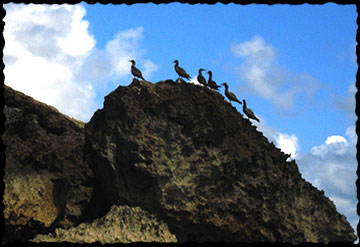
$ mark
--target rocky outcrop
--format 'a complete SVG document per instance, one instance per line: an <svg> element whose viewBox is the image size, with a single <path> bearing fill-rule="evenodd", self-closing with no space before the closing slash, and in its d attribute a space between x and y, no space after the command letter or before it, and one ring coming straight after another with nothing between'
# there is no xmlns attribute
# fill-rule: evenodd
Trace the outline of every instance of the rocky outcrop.
<svg viewBox="0 0 360 247"><path fill-rule="evenodd" d="M56 227L69 227L87 218L91 201L94 196L94 176L92 171L84 160L84 123L63 115L54 108L33 99L23 94L5 86L4 97L5 102L4 113L6 118L5 129L2 139L5 146L6 161L4 182L5 186L3 201L5 207L4 212L5 229L4 242L25 241L33 237L38 233L50 231Z"/></svg>
<svg viewBox="0 0 360 247"><path fill-rule="evenodd" d="M95 220L91 223L82 223L76 227L72 227L68 230L60 229L56 229L54 233L46 235L38 235L31 241L38 242L61 242L84 243L90 243L99 242L103 244L139 242L178 242L175 236L169 232L168 226L163 222L157 219L155 215L150 214L138 207L132 208L128 206L112 206L109 212L104 216Z"/></svg>
<svg viewBox="0 0 360 247"><path fill-rule="evenodd" d="M356 238L353 230L345 217L337 212L333 203L324 194L302 178L294 161L286 162L288 157L271 143L219 93L197 85L169 80L154 84L143 81L134 80L128 87L120 86L105 98L104 107L96 112L89 123L85 124L62 114L54 108L39 102L6 86L4 94L6 123L2 140L6 148L5 185L3 201L5 230L4 242L22 241L53 242L65 241L90 243L96 241L104 243L143 241L152 242L223 241L227 242L278 241L295 243L306 242L329 242L338 241L353 242Z"/></svg>
<svg viewBox="0 0 360 247"><path fill-rule="evenodd" d="M138 206L154 214L168 224L171 232L176 235L179 242L194 241L237 241L278 241L295 243L308 242L355 241L356 237L353 230L343 215L338 213L333 203L324 194L302 178L295 161L287 162L288 157L271 143L245 118L219 93L200 86L187 83L179 83L169 80L153 84L143 81L134 80L129 87L120 86L106 97L103 109L97 111L85 127L86 153L90 154L88 162L93 170L108 204Z"/></svg>

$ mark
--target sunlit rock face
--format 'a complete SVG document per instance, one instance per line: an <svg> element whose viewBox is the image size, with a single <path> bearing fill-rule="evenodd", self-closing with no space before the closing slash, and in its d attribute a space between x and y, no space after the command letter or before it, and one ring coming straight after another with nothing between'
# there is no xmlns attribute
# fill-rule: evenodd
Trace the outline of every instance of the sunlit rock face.
<svg viewBox="0 0 360 247"><path fill-rule="evenodd" d="M91 201L94 196L95 182L93 173L84 160L84 123L70 118L62 114L53 108L6 86L5 85L4 96L5 131L2 136L2 140L5 147L6 162L3 179L5 187L3 201L4 211L5 234L3 238L3 242L26 241L38 233L50 231L56 227L69 227L89 217Z"/></svg>
<svg viewBox="0 0 360 247"><path fill-rule="evenodd" d="M37 235L32 241L35 242L60 242L83 243L90 243L99 242L103 244L142 242L177 242L176 236L169 232L168 226L154 215L147 212L139 207L130 207L125 205L121 206L117 206L113 205L108 213L104 216L96 219L90 223L83 223L65 230L60 228L56 229L54 233Z"/></svg>
<svg viewBox="0 0 360 247"><path fill-rule="evenodd" d="M134 79L128 87L120 86L105 98L104 107L96 112L90 121L85 126L85 151L89 165L93 171L107 205L127 205L133 207L139 207L150 212L166 222L179 242L196 241L237 241L281 241L294 243L309 242L354 241L356 238L353 230L345 217L337 212L333 203L324 194L302 178L295 161L287 162L288 157L271 143L219 93L198 85L168 80L154 84Z"/></svg>

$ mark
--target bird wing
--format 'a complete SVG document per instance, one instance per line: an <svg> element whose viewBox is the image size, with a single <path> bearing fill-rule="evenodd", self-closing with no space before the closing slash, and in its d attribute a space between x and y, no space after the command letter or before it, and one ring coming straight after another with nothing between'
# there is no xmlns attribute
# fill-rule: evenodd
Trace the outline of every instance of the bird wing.
<svg viewBox="0 0 360 247"><path fill-rule="evenodd" d="M177 72L182 76L187 78L190 77L183 68L182 68L178 66L177 68Z"/></svg>
<svg viewBox="0 0 360 247"><path fill-rule="evenodd" d="M237 98L235 94L231 92L228 92L229 96L232 97L232 98L237 100Z"/></svg>
<svg viewBox="0 0 360 247"><path fill-rule="evenodd" d="M207 82L209 83L209 86L211 82L211 87L217 90L219 89L217 88L221 87L217 85L216 82L211 80L212 81Z"/></svg>
<svg viewBox="0 0 360 247"><path fill-rule="evenodd" d="M247 108L248 113L251 117L255 117L254 113L251 109Z"/></svg>
<svg viewBox="0 0 360 247"><path fill-rule="evenodd" d="M256 120L259 121L258 118L257 118L252 110L248 108L246 108L245 111L246 114L247 112L248 117Z"/></svg>
<svg viewBox="0 0 360 247"><path fill-rule="evenodd" d="M133 67L132 70L133 70L133 74L137 76L138 77L143 79L143 77L141 71L135 67Z"/></svg>
<svg viewBox="0 0 360 247"><path fill-rule="evenodd" d="M198 75L197 79L199 83L206 85L206 81L204 77L202 75Z"/></svg>

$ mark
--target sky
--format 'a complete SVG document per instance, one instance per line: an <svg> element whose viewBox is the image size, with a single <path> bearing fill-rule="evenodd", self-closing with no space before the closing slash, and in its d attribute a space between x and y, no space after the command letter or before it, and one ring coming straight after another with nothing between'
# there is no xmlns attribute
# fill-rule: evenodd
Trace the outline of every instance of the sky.
<svg viewBox="0 0 360 247"><path fill-rule="evenodd" d="M227 81L230 90L240 99L246 99L248 107L252 109L261 122L251 122L272 142L295 159L303 178L321 190L334 202L339 212L345 215L355 230L359 219L356 210L356 171L357 167L356 150L357 136L355 130L355 103L357 62L356 47L356 5L340 5L329 3L322 5L275 5L197 4L193 5L177 3L161 4L106 5L81 3L77 5L40 5L6 4L2 6L6 9L4 36L5 84L38 100L53 106L63 113L88 123L96 109L102 108L104 97L120 85L129 85L132 80L129 60L134 59L146 80L153 82L177 78L172 61L176 59L192 78L191 83L195 83L199 67L213 71L213 79L219 84ZM234 102L233 106L242 114L242 106Z"/></svg>

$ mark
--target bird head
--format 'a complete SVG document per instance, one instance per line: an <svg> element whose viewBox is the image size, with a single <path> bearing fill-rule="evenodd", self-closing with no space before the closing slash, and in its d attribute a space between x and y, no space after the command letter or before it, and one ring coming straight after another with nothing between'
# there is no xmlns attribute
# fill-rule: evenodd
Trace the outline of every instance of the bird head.
<svg viewBox="0 0 360 247"><path fill-rule="evenodd" d="M222 85L225 85L223 86L228 87L228 85L226 82L222 83Z"/></svg>
<svg viewBox="0 0 360 247"><path fill-rule="evenodd" d="M210 70L206 73L211 74L212 74L212 70L211 72Z"/></svg>
<svg viewBox="0 0 360 247"><path fill-rule="evenodd" d="M135 65L135 61L133 60L129 60L129 62L130 62L134 65Z"/></svg>
<svg viewBox="0 0 360 247"><path fill-rule="evenodd" d="M175 60L172 62L177 64L178 62L178 60Z"/></svg>
<svg viewBox="0 0 360 247"><path fill-rule="evenodd" d="M206 69L201 68L200 67L199 72L206 71Z"/></svg>
<svg viewBox="0 0 360 247"><path fill-rule="evenodd" d="M243 101L244 105L246 105L246 100L244 98Z"/></svg>

